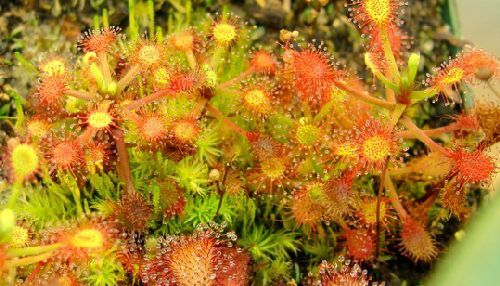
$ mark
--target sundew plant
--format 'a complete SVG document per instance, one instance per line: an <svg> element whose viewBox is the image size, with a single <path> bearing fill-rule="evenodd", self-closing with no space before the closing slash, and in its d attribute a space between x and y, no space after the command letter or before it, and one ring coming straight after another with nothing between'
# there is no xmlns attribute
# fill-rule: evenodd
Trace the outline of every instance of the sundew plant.
<svg viewBox="0 0 500 286"><path fill-rule="evenodd" d="M292 32L284 32L274 45L263 45L252 40L254 28L227 11L203 17L194 27L172 18L168 32L154 25L144 34L132 20L129 28L110 26L105 13L99 26L83 33L78 43L78 53L69 58L48 53L37 64L38 81L26 96L16 98L16 117L10 121L17 132L2 149L2 174L5 181L0 202L0 285L319 285L380 285L399 275L398 266L427 268L447 249L446 231L468 220L498 169L489 148L498 141L500 112L495 104L466 108L462 102L465 86L493 82L500 76L500 61L476 47L468 47L419 81L423 58L411 51L411 36L405 33L400 14L409 5L396 0L355 0L345 3L347 15L365 37L366 81L347 68L339 65L319 39L308 43ZM420 119L424 109L437 104L452 104L457 112L449 115L447 125L431 129Z"/></svg>

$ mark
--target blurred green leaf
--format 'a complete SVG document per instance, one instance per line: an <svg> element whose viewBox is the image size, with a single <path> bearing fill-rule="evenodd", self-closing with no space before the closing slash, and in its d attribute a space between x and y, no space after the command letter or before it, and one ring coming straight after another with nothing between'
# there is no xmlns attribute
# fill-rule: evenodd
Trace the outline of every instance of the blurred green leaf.
<svg viewBox="0 0 500 286"><path fill-rule="evenodd" d="M438 266L435 274L425 285L433 286L452 285L456 286L467 285L499 285L500 277L500 271L498 271L500 264L500 197L497 193L494 198L482 207L480 211L469 223L466 229L466 234L462 241L458 241L453 245L443 261Z"/></svg>

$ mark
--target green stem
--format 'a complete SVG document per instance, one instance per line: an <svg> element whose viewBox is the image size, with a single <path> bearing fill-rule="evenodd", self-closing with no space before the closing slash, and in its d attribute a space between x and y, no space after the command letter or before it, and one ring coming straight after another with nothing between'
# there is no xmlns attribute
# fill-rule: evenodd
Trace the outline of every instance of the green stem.
<svg viewBox="0 0 500 286"><path fill-rule="evenodd" d="M148 27L149 37L152 38L154 37L155 33L155 18L154 1L152 0L148 0L147 3L147 7L148 23Z"/></svg>
<svg viewBox="0 0 500 286"><path fill-rule="evenodd" d="M224 48L223 48L218 45L217 45L214 50L213 55L210 61L210 65L216 73L219 66L219 63L222 59L222 55L224 51Z"/></svg>
<svg viewBox="0 0 500 286"><path fill-rule="evenodd" d="M22 189L22 179L17 179L15 183L13 184L12 189L12 193L9 199L7 206L8 208L13 209L16 204L18 200L18 198Z"/></svg>
<svg viewBox="0 0 500 286"><path fill-rule="evenodd" d="M52 252L49 252L35 256L31 256L19 259L9 260L7 260L7 265L14 267L25 266L46 260L52 256Z"/></svg>
<svg viewBox="0 0 500 286"><path fill-rule="evenodd" d="M137 0L129 0L129 28L128 32L131 42L135 42L137 39L138 35L138 31L139 29L137 25L136 19L135 2Z"/></svg>
<svg viewBox="0 0 500 286"><path fill-rule="evenodd" d="M247 197L245 197L245 208L243 214L243 222L242 233L242 237L247 237L248 229L248 202L249 198Z"/></svg>
<svg viewBox="0 0 500 286"><path fill-rule="evenodd" d="M99 62L104 76L105 84L106 89L110 83L112 80L110 68L109 64L107 60L107 56L106 52L99 52L98 55Z"/></svg>
<svg viewBox="0 0 500 286"><path fill-rule="evenodd" d="M108 10L105 8L104 8L102 13L103 13L102 17L103 27L105 28L109 28L110 25L109 24Z"/></svg>
<svg viewBox="0 0 500 286"><path fill-rule="evenodd" d="M399 72L397 63L394 54L392 50L390 41L388 35L387 29L383 28L381 30L382 36L383 46L385 58L388 62L390 74L389 78L396 79L399 81L400 77L400 73Z"/></svg>
<svg viewBox="0 0 500 286"><path fill-rule="evenodd" d="M192 26L192 10L193 12L192 2L188 0L185 4L185 12L186 10L185 22L186 26Z"/></svg>
<svg viewBox="0 0 500 286"><path fill-rule="evenodd" d="M398 93L399 93L399 87L388 79L378 68L372 61L370 56L371 54L367 52L366 54L365 52L365 63L367 67L371 70L373 74L389 88L393 90ZM389 73L389 71L386 72Z"/></svg>
<svg viewBox="0 0 500 286"><path fill-rule="evenodd" d="M178 2L180 1L174 0L167 0L170 5L171 3L172 7L173 7L179 12L184 14L185 12L186 14L186 9Z"/></svg>
<svg viewBox="0 0 500 286"><path fill-rule="evenodd" d="M60 243L55 243L55 244L40 246L29 247L15 248L11 248L6 251L9 255L18 257L32 255L37 255L56 250L62 246L64 244Z"/></svg>
<svg viewBox="0 0 500 286"><path fill-rule="evenodd" d="M313 119L314 124L315 123L320 122L323 118L329 114L333 107L336 102L333 101L335 100L330 100L329 102L322 106L322 107L320 110Z"/></svg>
<svg viewBox="0 0 500 286"><path fill-rule="evenodd" d="M156 28L156 34L155 34L157 42L162 42L164 38L163 33L162 27L158 26Z"/></svg>
<svg viewBox="0 0 500 286"><path fill-rule="evenodd" d="M433 88L429 88L424 90L418 91L414 91L410 93L411 104L414 104L432 97L434 96L439 92L435 89Z"/></svg>
<svg viewBox="0 0 500 286"><path fill-rule="evenodd" d="M219 200L216 212L214 217L214 221L218 216L224 199L224 195L225 195L223 192L222 194L220 194Z"/></svg>
<svg viewBox="0 0 500 286"><path fill-rule="evenodd" d="M141 70L139 65L133 65L122 78L118 81L117 85L117 89L116 93L119 94L124 90L137 75L139 75L140 71Z"/></svg>
<svg viewBox="0 0 500 286"><path fill-rule="evenodd" d="M17 61L23 66L30 71L36 73L38 73L38 70L36 66L34 65L28 60L20 53L18 52L14 52L14 56Z"/></svg>
<svg viewBox="0 0 500 286"><path fill-rule="evenodd" d="M71 191L73 198L75 202L77 214L78 217L82 217L84 216L83 207L82 209L80 198L81 198L80 191L78 187L79 186L75 186L71 188Z"/></svg>
<svg viewBox="0 0 500 286"><path fill-rule="evenodd" d="M24 112L23 107L23 99L14 89L8 88L4 88L5 91L13 100L16 111L16 115L17 119L14 127L17 132L21 134L24 134L24 129L22 128L25 120Z"/></svg>
<svg viewBox="0 0 500 286"><path fill-rule="evenodd" d="M403 104L397 104L391 114L390 120L391 128L394 128L403 114L406 109L407 106Z"/></svg>
<svg viewBox="0 0 500 286"><path fill-rule="evenodd" d="M395 91L397 90L390 88L391 83L393 85L392 83L388 82L389 83L384 83L386 84L385 88L386 98L387 101L392 103L396 103L396 98ZM390 75L388 69L386 72L387 73L389 77ZM399 88L397 88L398 90L397 92L399 93Z"/></svg>
<svg viewBox="0 0 500 286"><path fill-rule="evenodd" d="M400 91L399 87L395 84L387 79L386 77L381 74L383 73L377 72L379 73L375 73L376 77L383 82L386 86L386 88L388 88L393 91L397 93L401 92Z"/></svg>
<svg viewBox="0 0 500 286"><path fill-rule="evenodd" d="M100 26L99 16L98 15L94 15L93 18L93 29L95 30L99 30Z"/></svg>
<svg viewBox="0 0 500 286"><path fill-rule="evenodd" d="M191 69L195 70L197 65L195 57L192 50L190 50L185 52L185 55L191 68Z"/></svg>

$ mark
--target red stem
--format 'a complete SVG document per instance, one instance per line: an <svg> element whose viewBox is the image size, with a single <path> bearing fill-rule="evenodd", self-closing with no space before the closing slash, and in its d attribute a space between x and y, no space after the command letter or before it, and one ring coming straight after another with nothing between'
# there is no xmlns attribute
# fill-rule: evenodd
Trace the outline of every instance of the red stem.
<svg viewBox="0 0 500 286"><path fill-rule="evenodd" d="M382 194L384 190L384 186L385 184L384 180L386 176L388 158L386 158L386 159L383 166L379 184L378 192L377 196L376 215L376 244L375 257L378 257L379 252L380 248L380 211Z"/></svg>
<svg viewBox="0 0 500 286"><path fill-rule="evenodd" d="M94 128L93 128L89 126L89 127L86 128L85 131L80 134L77 139L82 146L86 146L92 139L94 135Z"/></svg>
<svg viewBox="0 0 500 286"><path fill-rule="evenodd" d="M339 88L349 93L354 95L360 99L368 103L374 104L383 107L388 108L392 108L396 105L395 103L391 103L385 100L381 99L371 96L368 92L354 88L350 86L343 82L335 82L335 85Z"/></svg>
<svg viewBox="0 0 500 286"><path fill-rule="evenodd" d="M402 205L400 201L396 190L393 184L392 180L388 174L385 175L384 184L390 200L392 204L401 220L405 220L409 216L407 212Z"/></svg>
<svg viewBox="0 0 500 286"><path fill-rule="evenodd" d="M143 98L135 100L127 106L125 107L125 111L131 111L139 108L144 105L157 101L163 98L164 96L171 95L175 94L176 93L168 89L163 89Z"/></svg>
<svg viewBox="0 0 500 286"><path fill-rule="evenodd" d="M453 132L451 131L461 130L460 126L456 123L452 123L452 124L445 126L433 129L422 130L427 136L432 137L438 136L444 133ZM416 138L416 137L413 132L409 131L401 131L397 133L397 136L406 139Z"/></svg>
<svg viewBox="0 0 500 286"><path fill-rule="evenodd" d="M245 78L250 75L254 72L254 68L253 67L249 67L248 69L234 78L220 84L219 84L218 88L221 89L223 89L233 85L241 81Z"/></svg>
<svg viewBox="0 0 500 286"><path fill-rule="evenodd" d="M130 166L129 162L128 151L124 139L123 131L118 128L112 129L113 138L115 142L118 157L117 164L117 173L121 180L125 182L127 191L131 193L136 191L135 190L132 183L130 170Z"/></svg>
<svg viewBox="0 0 500 286"><path fill-rule="evenodd" d="M222 121L231 129L242 136L245 137L247 132L240 127L232 121L226 117L215 107L209 103L207 103L206 106L206 110L208 111L217 118Z"/></svg>
<svg viewBox="0 0 500 286"><path fill-rule="evenodd" d="M415 125L411 119L405 116L401 118L400 122L417 138L433 151L441 152L443 154L447 155L448 153L446 149L437 143L433 140L422 130Z"/></svg>
<svg viewBox="0 0 500 286"><path fill-rule="evenodd" d="M66 94L72 96L76 98L82 99L88 101L92 101L96 99L97 97L96 95L90 92L81 90L68 90L67 89Z"/></svg>

